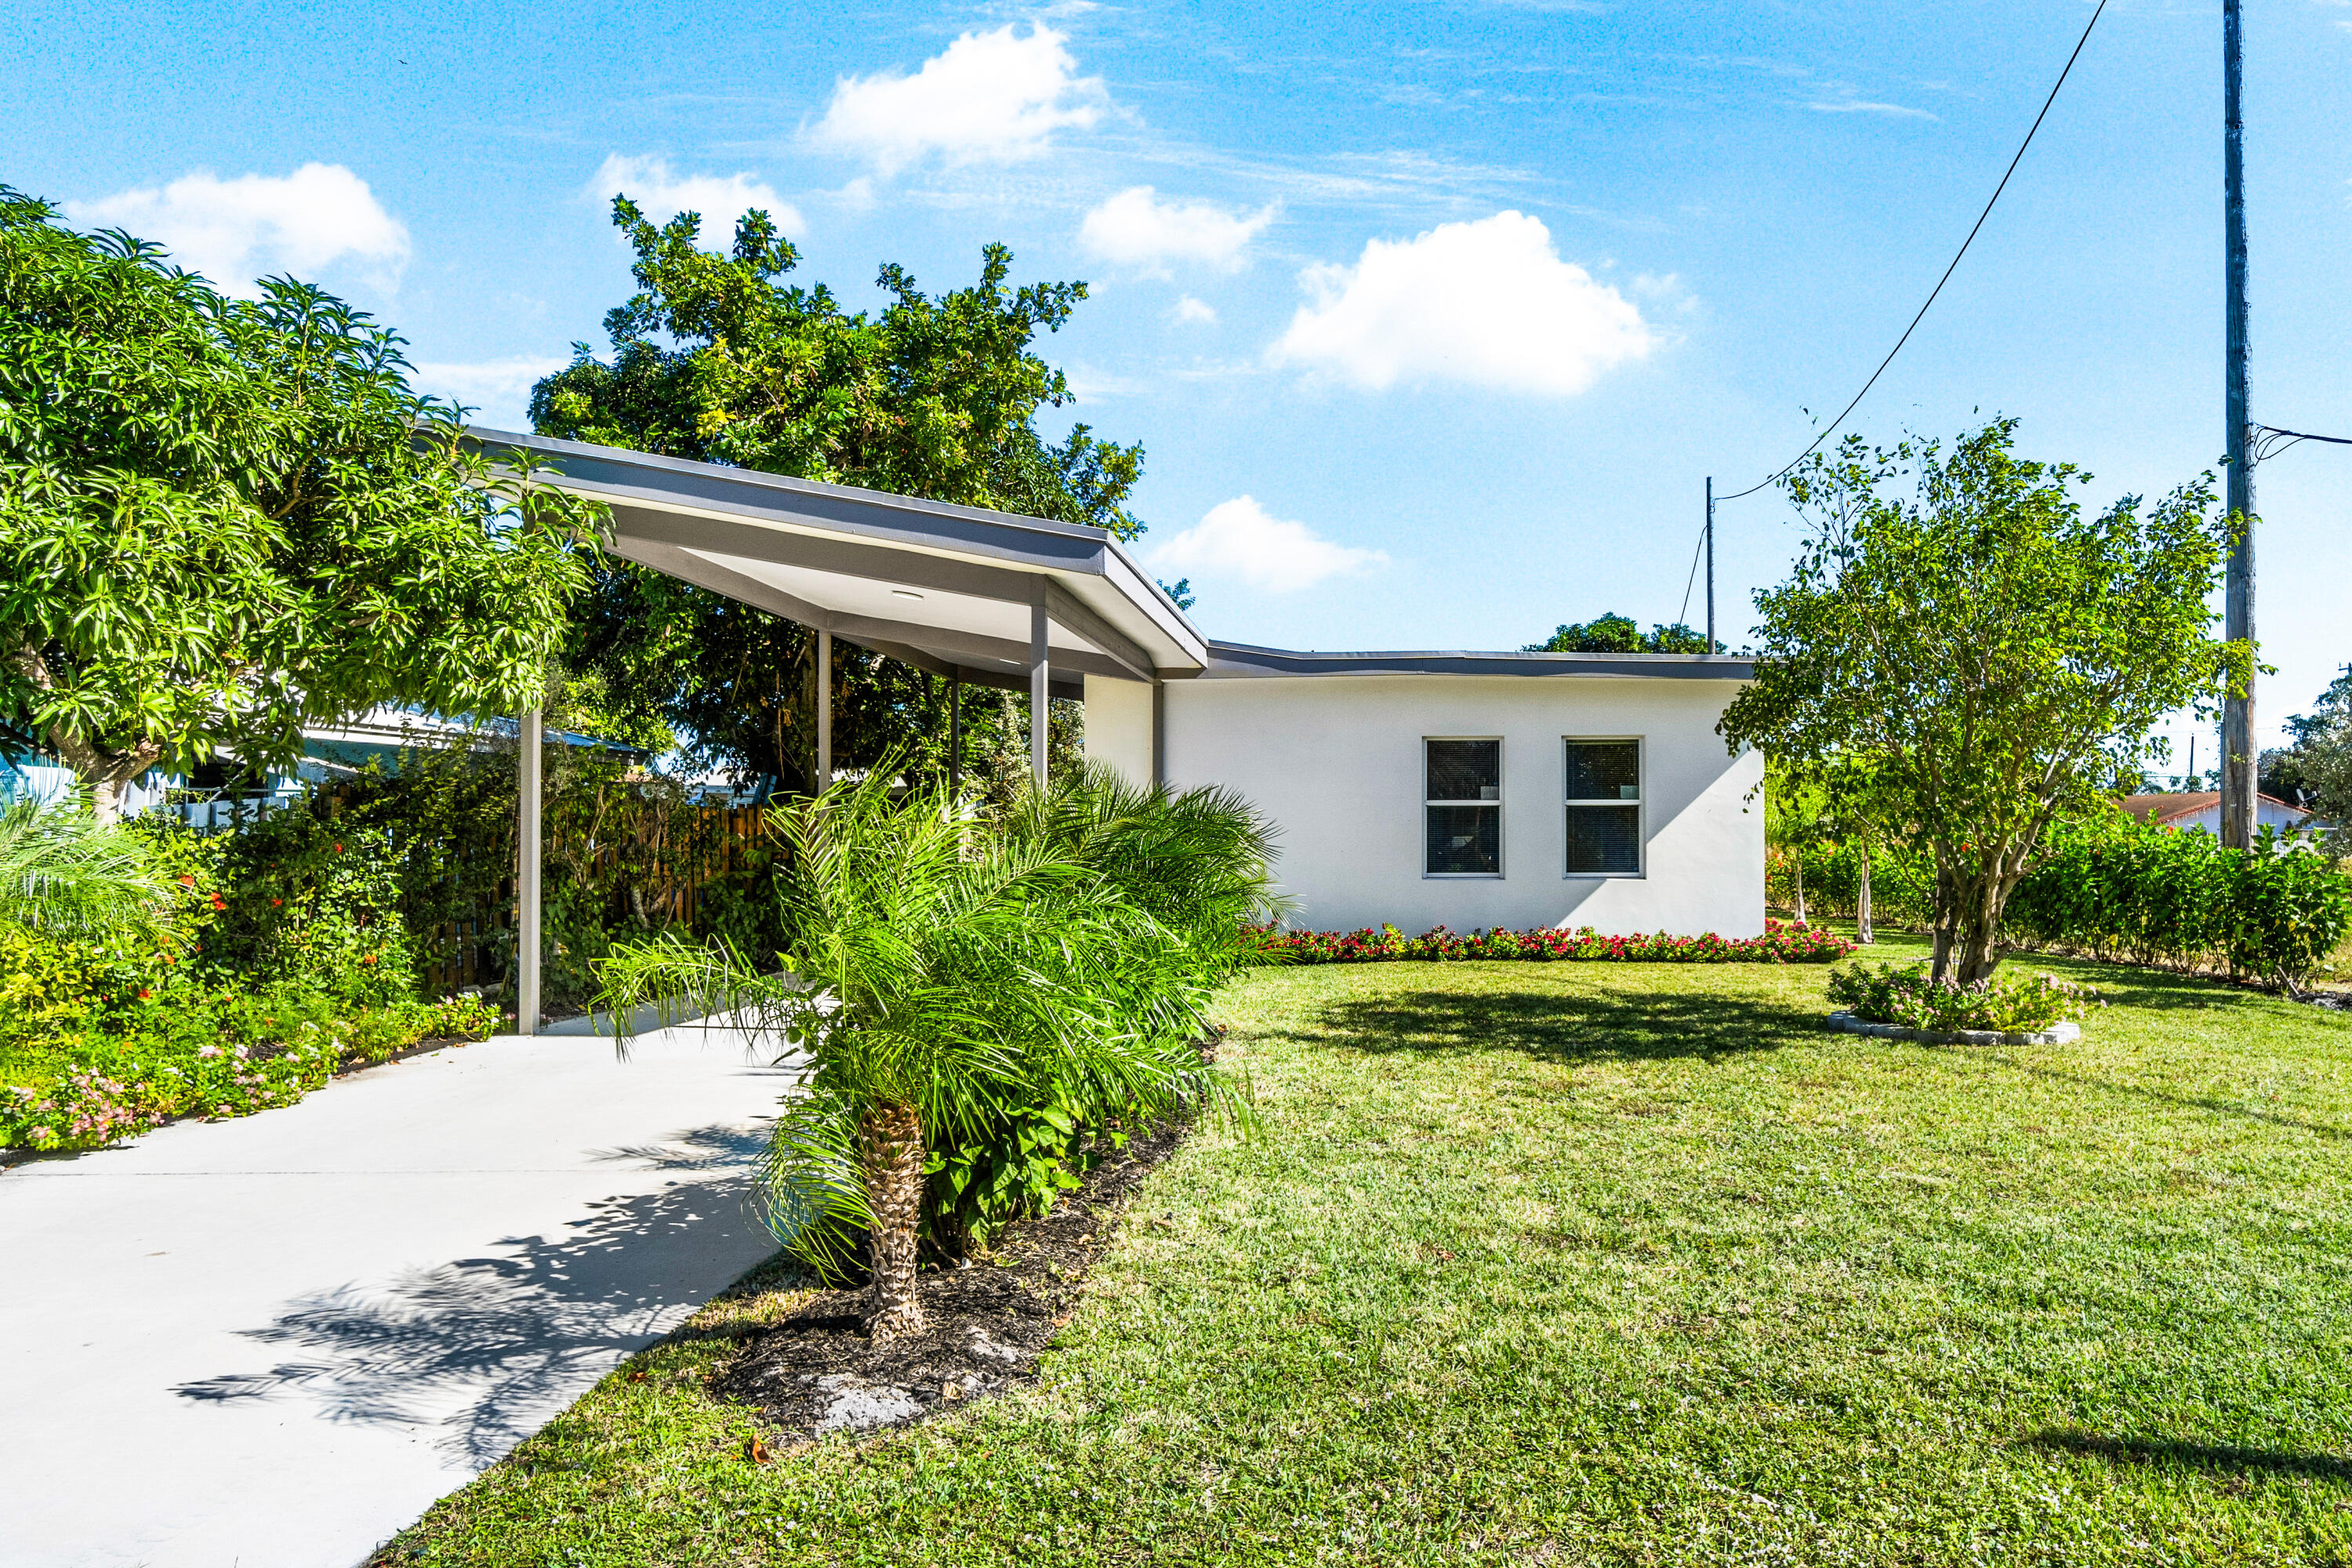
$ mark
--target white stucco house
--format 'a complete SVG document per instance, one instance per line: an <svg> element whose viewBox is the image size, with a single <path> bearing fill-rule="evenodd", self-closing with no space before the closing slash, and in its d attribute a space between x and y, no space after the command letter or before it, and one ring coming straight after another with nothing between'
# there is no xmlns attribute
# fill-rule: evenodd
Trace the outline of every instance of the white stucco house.
<svg viewBox="0 0 2352 1568"><path fill-rule="evenodd" d="M1222 784L1246 796L1282 827L1279 875L1305 925L1342 930L1391 922L1407 931L1589 924L1605 932L1760 934L1765 913L1760 755L1731 755L1713 726L1753 667L1724 657L1444 653L1296 653L1214 642L1201 670L1151 687L1087 678L1087 752L1139 777L1149 769L1174 786Z"/></svg>
<svg viewBox="0 0 2352 1568"><path fill-rule="evenodd" d="M1232 788L1270 816L1281 832L1276 877L1297 902L1297 921L1319 928L1591 925L1606 933L1759 935L1765 920L1761 758L1729 752L1713 726L1755 668L1734 656L1283 651L1205 637L1113 538L1093 528L538 437L477 429L481 448L530 461L541 479L606 504L612 553L815 628L821 668L841 637L953 681L1084 700L1087 754L1140 781ZM830 773L829 714L819 711L819 773ZM526 778L524 842L536 842L536 792ZM525 867L522 919L535 923L535 868ZM1033 768L1046 766L1043 731L1033 737Z"/></svg>

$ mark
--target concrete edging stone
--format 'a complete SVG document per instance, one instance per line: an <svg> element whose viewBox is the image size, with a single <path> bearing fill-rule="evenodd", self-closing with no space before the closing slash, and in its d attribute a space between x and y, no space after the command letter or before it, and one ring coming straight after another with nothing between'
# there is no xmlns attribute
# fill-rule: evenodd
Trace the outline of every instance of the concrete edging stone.
<svg viewBox="0 0 2352 1568"><path fill-rule="evenodd" d="M1933 1030L1870 1022L1845 1011L1829 1015L1825 1026L1833 1030L1878 1037L1944 1045L2046 1045L2070 1043L2081 1037L2081 1026L2073 1022L2060 1022L2042 1031L1963 1030L1956 1031Z"/></svg>

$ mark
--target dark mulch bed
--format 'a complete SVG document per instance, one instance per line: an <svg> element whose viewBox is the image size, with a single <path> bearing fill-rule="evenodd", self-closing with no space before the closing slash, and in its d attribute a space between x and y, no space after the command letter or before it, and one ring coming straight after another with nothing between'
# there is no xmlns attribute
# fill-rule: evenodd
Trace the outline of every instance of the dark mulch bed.
<svg viewBox="0 0 2352 1568"><path fill-rule="evenodd" d="M859 1329L863 1290L835 1290L819 1296L789 1319L746 1334L744 1350L709 1386L714 1394L757 1407L770 1428L789 1440L835 1431L862 1431L905 1423L961 1405L1033 1376L1035 1361L1076 1308L1082 1280L1111 1238L1119 1207L1145 1174L1180 1142L1186 1129L1177 1125L1132 1141L1045 1215L1010 1225L995 1240L992 1261L922 1271L917 1286L928 1325L926 1332L875 1345Z"/></svg>

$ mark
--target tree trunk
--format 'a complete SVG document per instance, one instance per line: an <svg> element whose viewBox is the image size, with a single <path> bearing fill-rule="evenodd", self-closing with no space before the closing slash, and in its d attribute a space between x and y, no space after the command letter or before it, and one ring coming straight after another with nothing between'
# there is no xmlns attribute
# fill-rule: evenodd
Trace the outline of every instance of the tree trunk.
<svg viewBox="0 0 2352 1568"><path fill-rule="evenodd" d="M94 818L101 824L114 824L121 818L123 788L150 770L161 749L146 743L127 753L110 753L52 731L52 749L89 789Z"/></svg>
<svg viewBox="0 0 2352 1568"><path fill-rule="evenodd" d="M1942 983L1949 973L1958 917L1950 872L1939 865L1937 874L1935 895L1932 909L1933 931L1933 949L1930 975L1932 982Z"/></svg>
<svg viewBox="0 0 2352 1568"><path fill-rule="evenodd" d="M1871 854L1867 836L1857 836L1860 853L1860 861L1856 900L1857 942L1866 945L1874 943L1872 910Z"/></svg>
<svg viewBox="0 0 2352 1568"><path fill-rule="evenodd" d="M868 1201L875 1223L871 1237L871 1279L866 1321L868 1334L877 1343L922 1330L925 1321L916 1292L917 1240L923 1185L924 1134L918 1110L904 1103L883 1103L868 1110L859 1123L860 1151Z"/></svg>
<svg viewBox="0 0 2352 1568"><path fill-rule="evenodd" d="M63 724L52 724L46 738L52 752L89 790L94 817L104 825L120 821L122 786L146 772L161 757L162 746L144 740L127 751L113 751L70 732ZM20 647L9 661L38 689L54 690L56 682L45 658L36 647Z"/></svg>
<svg viewBox="0 0 2352 1568"><path fill-rule="evenodd" d="M1790 853L1790 862L1793 883L1793 918L1800 926L1807 924L1807 909L1802 875L1801 848L1793 848Z"/></svg>
<svg viewBox="0 0 2352 1568"><path fill-rule="evenodd" d="M2000 961L1999 934L2007 898L2014 887L2014 879L1998 872L1978 882L1963 909L1959 930L1963 940L1954 965L1954 983L1969 986L1990 978Z"/></svg>

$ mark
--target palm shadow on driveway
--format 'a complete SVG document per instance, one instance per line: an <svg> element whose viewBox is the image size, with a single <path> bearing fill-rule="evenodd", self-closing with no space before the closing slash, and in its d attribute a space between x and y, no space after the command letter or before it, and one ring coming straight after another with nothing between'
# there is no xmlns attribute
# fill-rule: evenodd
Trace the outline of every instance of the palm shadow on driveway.
<svg viewBox="0 0 2352 1568"><path fill-rule="evenodd" d="M478 1468L499 1458L622 1357L656 1340L769 1250L747 1167L767 1142L764 1128L709 1127L681 1135L656 1149L611 1150L604 1157L679 1173L663 1189L597 1200L560 1235L506 1237L494 1253L409 1270L373 1288L350 1283L295 1299L272 1322L242 1332L286 1356L266 1372L233 1372L177 1385L173 1392L194 1401L301 1401L331 1421L439 1429L437 1444L449 1458Z"/></svg>

